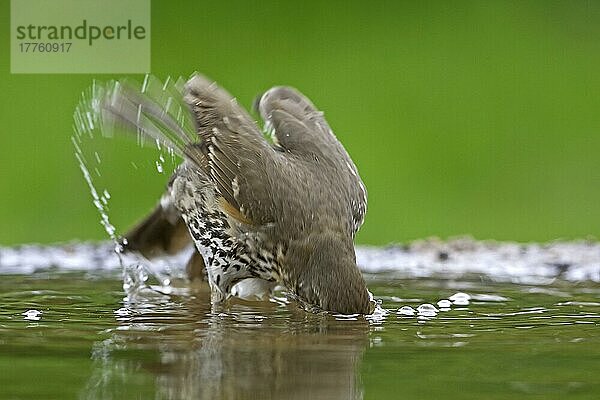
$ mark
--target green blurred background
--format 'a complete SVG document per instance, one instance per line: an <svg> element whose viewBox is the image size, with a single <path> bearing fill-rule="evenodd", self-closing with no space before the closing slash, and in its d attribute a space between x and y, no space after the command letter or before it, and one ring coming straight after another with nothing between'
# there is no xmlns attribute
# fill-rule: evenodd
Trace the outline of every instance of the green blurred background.
<svg viewBox="0 0 600 400"><path fill-rule="evenodd" d="M358 242L374 244L405 241L434 235L444 237L462 234L505 240L532 241L599 236L600 225L600 3L580 1L454 2L377 2L372 5L355 1L254 2L152 1L152 73L163 79L202 70L232 92L246 107L262 91L275 84L295 85L324 110L331 125L354 159L369 190L369 211ZM106 80L120 76L62 75L10 75L9 50L9 1L0 2L1 80L0 195L0 244L107 238L75 159L70 141L73 112L80 94L95 78ZM110 155L102 173L112 195L110 217L121 232L146 212L157 199L167 176L156 173L154 151L137 151L134 140L105 140L101 145ZM133 171L130 160L144 167Z"/></svg>

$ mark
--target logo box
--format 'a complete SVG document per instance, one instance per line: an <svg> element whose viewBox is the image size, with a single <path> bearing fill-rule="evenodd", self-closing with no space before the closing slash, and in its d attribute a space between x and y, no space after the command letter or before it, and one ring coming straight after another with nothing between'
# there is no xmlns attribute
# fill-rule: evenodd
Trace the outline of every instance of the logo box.
<svg viewBox="0 0 600 400"><path fill-rule="evenodd" d="M150 73L151 21L150 0L11 0L11 73Z"/></svg>

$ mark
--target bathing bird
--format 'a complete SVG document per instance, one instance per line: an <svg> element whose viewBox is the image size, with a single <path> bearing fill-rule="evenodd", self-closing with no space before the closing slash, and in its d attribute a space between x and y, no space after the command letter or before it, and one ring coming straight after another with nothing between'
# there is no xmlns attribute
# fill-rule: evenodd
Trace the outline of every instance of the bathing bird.
<svg viewBox="0 0 600 400"><path fill-rule="evenodd" d="M320 111L299 90L284 86L273 87L257 99L254 107L264 122L264 132L228 92L206 77L197 73L181 86L173 85L160 96L152 96L145 87L137 88L124 82L115 82L103 95L100 106L104 121L117 122L181 156L183 160L169 180L166 191L152 212L124 236L124 248L151 256L164 252L178 252L192 240L196 247L186 267L190 278L205 276L211 289L211 299L216 305L237 294L239 283L249 280L267 288L281 285L289 297L313 311L323 310L346 314L367 314L373 311L374 303L356 263L353 239L363 222L367 206L367 193L356 166ZM172 105L178 102L184 106L175 113Z"/></svg>

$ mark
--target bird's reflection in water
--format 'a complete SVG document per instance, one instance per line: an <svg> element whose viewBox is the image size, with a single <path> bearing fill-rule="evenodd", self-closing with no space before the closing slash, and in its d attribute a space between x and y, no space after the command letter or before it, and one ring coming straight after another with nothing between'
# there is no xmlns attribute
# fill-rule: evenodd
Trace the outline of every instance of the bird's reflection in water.
<svg viewBox="0 0 600 400"><path fill-rule="evenodd" d="M149 397L173 399L351 399L363 398L358 372L364 351L368 343L369 323L361 317L342 320L330 315L318 315L306 313L293 304L285 305L271 303L233 304L221 312L210 309L208 288L186 295L169 296L144 293L115 312L120 325L110 332L110 337L96 344L93 354L95 368L82 395L85 399L109 399L126 398L128 392L140 394L140 386L144 386Z"/></svg>

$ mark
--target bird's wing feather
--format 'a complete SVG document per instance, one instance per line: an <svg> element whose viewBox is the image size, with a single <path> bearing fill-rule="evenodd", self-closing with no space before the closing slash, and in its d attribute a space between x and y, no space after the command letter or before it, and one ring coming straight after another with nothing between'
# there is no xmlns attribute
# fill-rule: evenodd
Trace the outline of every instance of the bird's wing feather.
<svg viewBox="0 0 600 400"><path fill-rule="evenodd" d="M271 219L272 207L267 206L269 195L264 187L255 183L263 180L275 152L272 146L266 141L258 127L244 109L238 105L234 98L210 80L195 73L185 84L182 80L162 82L148 75L141 86L126 80L98 86L88 108L99 122L103 132L110 134L117 126L123 127L126 132L136 133L151 143L158 143L171 149L180 156L190 160L215 185L223 211L240 222L261 224Z"/></svg>
<svg viewBox="0 0 600 400"><path fill-rule="evenodd" d="M352 213L353 224L351 228L355 234L363 222L367 204L367 192L356 167L349 155L333 133L322 112L318 110L308 98L294 88L279 86L268 90L258 101L258 110L268 129L270 129L278 145L301 160L318 174L327 168L329 172L323 174L323 179L329 179L331 190L337 197L331 201L337 200L341 202L340 206L349 205Z"/></svg>
<svg viewBox="0 0 600 400"><path fill-rule="evenodd" d="M200 141L195 147L199 149L203 159L200 165L211 179L222 197L221 207L227 214L241 222L263 224L274 218L270 212L268 186L262 184L269 168L272 168L276 157L273 147L266 141L258 127L247 113L230 94L203 76L196 74L187 82L184 92L184 100L192 111Z"/></svg>

